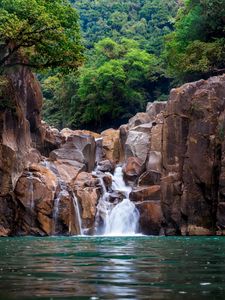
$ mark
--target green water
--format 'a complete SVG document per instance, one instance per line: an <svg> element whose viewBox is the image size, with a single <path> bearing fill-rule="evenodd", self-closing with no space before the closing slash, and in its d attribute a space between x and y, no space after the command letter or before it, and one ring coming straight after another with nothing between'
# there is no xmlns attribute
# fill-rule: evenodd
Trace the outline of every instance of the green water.
<svg viewBox="0 0 225 300"><path fill-rule="evenodd" d="M38 238L27 237L23 238L0 238L0 299L90 299L94 300L99 299L225 299L225 238L219 237L196 237L188 238L166 237L65 237Z"/></svg>

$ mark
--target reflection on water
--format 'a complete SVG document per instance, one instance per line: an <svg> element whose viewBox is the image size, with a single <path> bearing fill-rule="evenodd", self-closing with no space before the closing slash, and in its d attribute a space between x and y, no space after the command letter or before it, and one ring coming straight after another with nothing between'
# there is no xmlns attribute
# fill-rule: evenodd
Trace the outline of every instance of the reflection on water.
<svg viewBox="0 0 225 300"><path fill-rule="evenodd" d="M148 237L139 236L135 237L68 237L35 238L31 237L21 238L0 238L0 299L4 300L15 299L120 299L225 299L225 239L221 237L189 238L165 237Z"/></svg>

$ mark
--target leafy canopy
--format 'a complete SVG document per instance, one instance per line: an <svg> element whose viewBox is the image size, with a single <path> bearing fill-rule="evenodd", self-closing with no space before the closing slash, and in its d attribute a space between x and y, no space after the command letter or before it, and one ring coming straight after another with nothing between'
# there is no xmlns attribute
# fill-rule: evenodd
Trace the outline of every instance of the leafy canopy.
<svg viewBox="0 0 225 300"><path fill-rule="evenodd" d="M170 73L182 81L192 80L198 78L215 74L225 71L225 0L186 0L185 5L179 12L177 21L175 25L175 31L168 36L167 40L165 56L168 63Z"/></svg>
<svg viewBox="0 0 225 300"><path fill-rule="evenodd" d="M108 37L98 42L92 52L92 61L79 69L79 77L75 79L76 75L61 79L54 78L47 78L44 82L44 95L49 99L54 99L54 101L46 101L49 116L49 108L52 112L51 116L55 115L54 119L49 120L55 122L57 126L63 125L56 123L60 120L57 110L53 111L53 106L50 105L51 102L58 103L58 106L64 103L64 107L68 107L68 103L70 103L70 111L61 109L59 111L64 112L63 117L67 119L67 124L63 124L75 127L82 127L93 129L102 129L113 125L117 126L124 122L135 113L143 109L147 101L153 97L157 85L163 75L160 60L154 55L148 53L140 48L137 42L129 39L122 39L121 43L117 43Z"/></svg>
<svg viewBox="0 0 225 300"><path fill-rule="evenodd" d="M83 49L81 45L78 21L78 17L76 11L67 0L0 0L0 66L5 68L13 65L22 64L37 68L60 67L65 68L76 68L80 63L82 56L81 54Z"/></svg>

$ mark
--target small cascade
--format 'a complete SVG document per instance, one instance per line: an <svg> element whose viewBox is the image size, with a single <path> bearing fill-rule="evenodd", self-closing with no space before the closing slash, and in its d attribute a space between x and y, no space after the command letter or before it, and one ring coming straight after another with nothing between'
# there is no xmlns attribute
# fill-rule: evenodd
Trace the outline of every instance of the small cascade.
<svg viewBox="0 0 225 300"><path fill-rule="evenodd" d="M74 192L72 194L73 196L72 201L73 199L73 204L74 208L75 216L76 217L75 222L78 226L77 226L79 230L79 234L82 235L83 235L82 226L82 222L80 212L78 201L78 200Z"/></svg>
<svg viewBox="0 0 225 300"><path fill-rule="evenodd" d="M68 194L65 184L61 181L59 179L58 185L59 183L60 191L58 195L55 199L54 201L53 214L53 227L52 234L57 234L57 229L59 214L59 209L60 201L63 196Z"/></svg>
<svg viewBox="0 0 225 300"><path fill-rule="evenodd" d="M115 170L114 175L111 175L112 179L112 190L109 192L107 192L104 182L101 177L99 178L102 189L103 194L100 200L97 207L96 222L96 233L102 235L132 235L138 232L139 212L134 204L129 199L129 195L132 190L130 186L126 185L123 176L122 167L118 166ZM118 193L123 195L123 200L120 202L115 204L110 201L111 196L114 193ZM107 173L108 176L110 173Z"/></svg>
<svg viewBox="0 0 225 300"><path fill-rule="evenodd" d="M33 213L34 209L34 190L33 181L34 177L31 171L30 173L29 171L28 176L29 184L28 191L30 198L30 209Z"/></svg>

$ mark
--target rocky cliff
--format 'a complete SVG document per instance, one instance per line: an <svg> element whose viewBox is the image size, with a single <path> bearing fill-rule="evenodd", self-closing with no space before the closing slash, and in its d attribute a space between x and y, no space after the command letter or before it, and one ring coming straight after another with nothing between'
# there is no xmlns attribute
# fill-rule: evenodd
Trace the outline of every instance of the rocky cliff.
<svg viewBox="0 0 225 300"><path fill-rule="evenodd" d="M121 126L119 130L109 129L100 134L87 131L74 131L66 128L60 132L41 121L40 115L42 100L39 84L31 72L25 68L18 68L1 79L0 136L0 236L33 234L37 235L94 233L98 203L103 193L111 189L112 179L110 175L118 163L123 164L124 179L133 188L129 198L138 208L140 215L140 231L146 234L187 235L223 234L225 223L225 147L224 141L225 119L225 75L187 84L171 91L168 103L156 102L148 105L146 112L137 114L125 125ZM121 194L111 194L111 203L121 202ZM98 175L92 171L98 166Z"/></svg>

